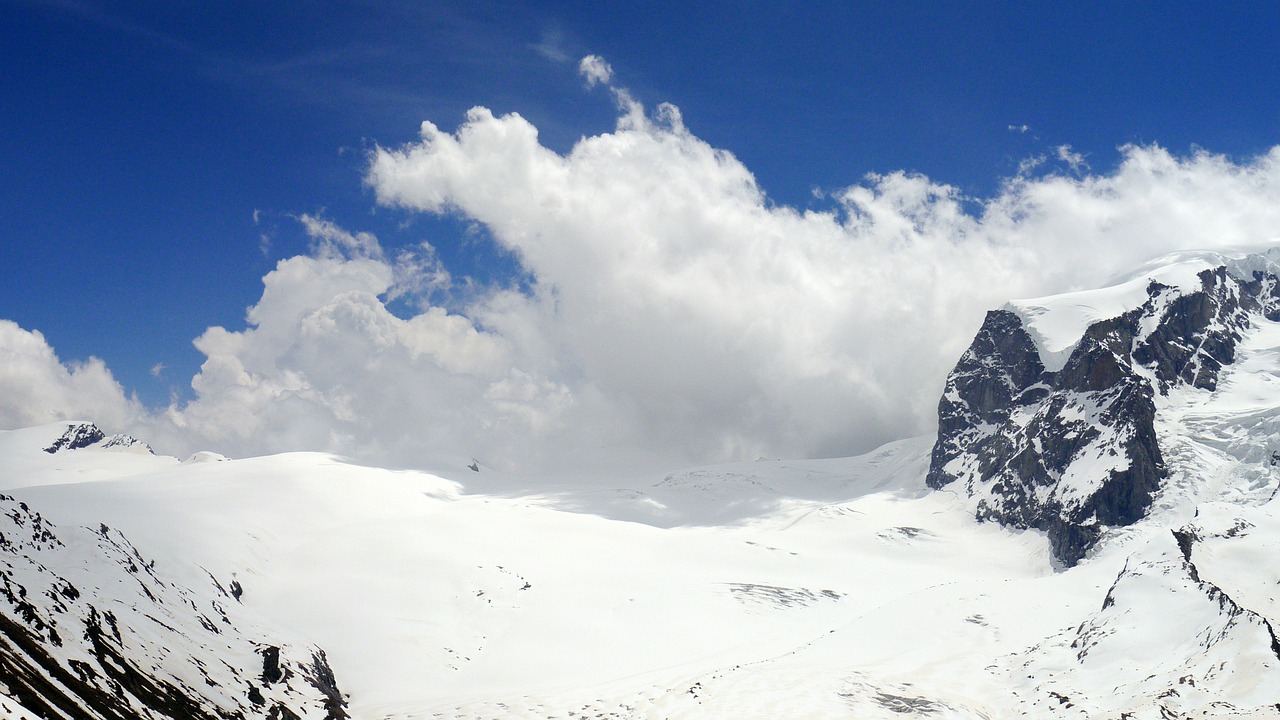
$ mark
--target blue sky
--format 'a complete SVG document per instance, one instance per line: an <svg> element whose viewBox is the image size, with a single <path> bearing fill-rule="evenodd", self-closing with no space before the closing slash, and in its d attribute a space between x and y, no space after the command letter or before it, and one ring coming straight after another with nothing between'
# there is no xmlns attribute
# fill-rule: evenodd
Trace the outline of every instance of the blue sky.
<svg viewBox="0 0 1280 720"><path fill-rule="evenodd" d="M1201 147L1246 164L1280 140L1280 11L1266 3L1045 3L925 2L820 4L802 9L778 3L497 3L493 2L189 3L1 0L0 54L7 69L0 79L0 205L7 214L0 251L0 316L41 332L63 360L100 356L125 388L153 408L192 394L189 384L204 357L191 344L209 326L244 329L246 308L260 300L263 277L282 259L306 252L309 240L298 216L320 217L349 230L374 232L388 250L429 241L455 280L470 277L482 287L510 284L521 265L467 212L416 212L379 203L366 181L371 150L414 142L424 119L451 133L474 105L523 116L550 150L567 154L580 138L613 131L619 113L607 88L586 88L577 61L591 52L611 64L616 84L649 109L665 101L678 106L690 134L735 156L755 177L770 205L830 211L833 194L875 173L912 172L957 188L963 202L977 208L1030 158L1047 158L1037 171L1071 176L1111 174L1122 160L1120 146L1158 144L1181 158Z"/></svg>

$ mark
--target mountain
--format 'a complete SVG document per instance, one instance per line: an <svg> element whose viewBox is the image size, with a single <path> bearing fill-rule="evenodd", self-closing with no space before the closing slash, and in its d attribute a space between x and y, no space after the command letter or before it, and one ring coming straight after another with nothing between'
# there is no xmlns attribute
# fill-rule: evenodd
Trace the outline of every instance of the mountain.
<svg viewBox="0 0 1280 720"><path fill-rule="evenodd" d="M938 413L939 434L932 455L927 484L938 489L956 484L977 500L977 517L1016 527L1046 530L1056 557L1067 566L1080 561L1109 527L1130 525L1145 516L1170 473L1165 452L1179 435L1162 409L1187 403L1186 396L1215 391L1224 368L1234 362L1247 331L1280 318L1279 255L1255 255L1238 262L1215 256L1192 257L1102 290L1012 304L988 314L981 329L948 378Z"/></svg>
<svg viewBox="0 0 1280 720"><path fill-rule="evenodd" d="M905 439L855 458L740 463L637 476L525 477L462 462L429 472L372 468L316 452L231 460L207 451L180 461L82 422L0 431L0 716L19 718L284 718L380 720L430 718L1280 718L1280 563L1280 335L1275 288L1279 255L1188 254L1161 260L1102 289L1012 303L990 313L946 383L936 435Z"/></svg>
<svg viewBox="0 0 1280 720"><path fill-rule="evenodd" d="M0 494L0 677L8 699L20 706L5 709L14 716L52 718L155 718L226 719L252 717L345 719L344 702L321 648L287 642L257 626L239 607L240 585L234 580L225 584L209 573L191 586L171 580L119 530L100 523L97 527L59 527L24 502ZM135 450L146 447L128 436L107 437L92 423L70 423L43 451L52 454L90 448L106 451Z"/></svg>

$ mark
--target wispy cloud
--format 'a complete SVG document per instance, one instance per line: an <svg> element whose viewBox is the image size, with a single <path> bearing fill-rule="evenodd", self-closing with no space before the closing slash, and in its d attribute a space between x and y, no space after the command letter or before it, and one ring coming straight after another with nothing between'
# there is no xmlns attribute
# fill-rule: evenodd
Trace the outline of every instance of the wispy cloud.
<svg viewBox="0 0 1280 720"><path fill-rule="evenodd" d="M193 63L206 80L248 91L264 93L287 102L400 116L417 112L439 100L425 83L418 82L428 58L448 57L460 72L487 61L507 63L521 44L483 8L471 12L441 3L336 3L332 11L345 13L354 26L368 30L312 39L301 26L288 42L249 45L232 41L217 42L181 32L189 25L171 21L167 27L129 4L106 6L84 0L23 0L64 12L162 48ZM162 17L181 20L190 10L181 5L171 5ZM247 6L246 14L274 12L268 4L256 7Z"/></svg>
<svg viewBox="0 0 1280 720"><path fill-rule="evenodd" d="M1041 154L1025 158L1019 162L1017 170L1017 175L1021 177L1026 176L1043 166L1047 159L1045 155Z"/></svg>
<svg viewBox="0 0 1280 720"><path fill-rule="evenodd" d="M587 55L580 60L578 68L580 73L586 81L589 88L599 84L608 86L612 83L613 73L611 66L602 58L596 55Z"/></svg>
<svg viewBox="0 0 1280 720"><path fill-rule="evenodd" d="M563 31L558 28L548 28L542 32L539 41L530 47L545 59L558 63L563 63L570 61L570 56L565 48L565 39Z"/></svg>
<svg viewBox="0 0 1280 720"><path fill-rule="evenodd" d="M96 4L74 0L23 0L70 13L106 28L127 34L188 55L199 55L200 51L195 45L175 35L167 33L138 22L120 13L109 12Z"/></svg>
<svg viewBox="0 0 1280 720"><path fill-rule="evenodd" d="M1082 154L1072 150L1071 145L1059 145L1055 150L1057 158L1068 166L1072 172L1078 175L1085 171L1089 171L1089 166Z"/></svg>

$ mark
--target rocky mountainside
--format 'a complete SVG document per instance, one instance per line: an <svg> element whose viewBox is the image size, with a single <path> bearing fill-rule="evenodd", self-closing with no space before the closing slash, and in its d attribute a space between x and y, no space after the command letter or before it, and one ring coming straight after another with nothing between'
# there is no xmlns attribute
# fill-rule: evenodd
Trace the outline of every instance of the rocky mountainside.
<svg viewBox="0 0 1280 720"><path fill-rule="evenodd" d="M1273 257L1253 256L1197 270L1191 278L1184 266L1180 277L1141 277L1099 293L1060 298L1050 303L1015 305L988 313L981 329L948 378L939 407L939 429L927 480L932 488L959 488L975 499L977 517L1016 527L1046 530L1055 556L1068 567L1082 559L1109 527L1130 525L1144 516L1170 473L1157 432L1159 404L1185 390L1214 391L1223 367L1233 363L1242 334L1254 324L1280 319L1280 289ZM1115 314L1059 328L1042 316L1110 306ZM1038 326L1055 330L1059 337L1033 336ZM1062 331L1081 331L1068 341ZM1053 354L1047 345L1066 347Z"/></svg>
<svg viewBox="0 0 1280 720"><path fill-rule="evenodd" d="M322 649L285 642L253 621L239 606L239 582L220 580L209 573L199 585L187 585L166 578L166 568L147 558L118 530L101 523L98 527L59 527L27 503L0 494L0 681L5 689L4 717L66 718L70 720L168 718L199 720L259 718L333 720L346 719L345 702ZM83 448L118 449L137 447L139 443L121 435L109 438L91 423L72 423L45 451L51 453L83 452Z"/></svg>

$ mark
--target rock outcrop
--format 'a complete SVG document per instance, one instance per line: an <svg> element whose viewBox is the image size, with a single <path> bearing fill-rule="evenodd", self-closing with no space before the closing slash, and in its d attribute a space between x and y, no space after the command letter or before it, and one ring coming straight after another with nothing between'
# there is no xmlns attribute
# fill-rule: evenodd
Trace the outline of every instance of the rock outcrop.
<svg viewBox="0 0 1280 720"><path fill-rule="evenodd" d="M1087 326L1061 369L1049 371L1021 316L1008 309L989 312L981 329L948 378L939 407L939 429L927 481L932 488L955 487L976 498L976 517L1018 527L1046 530L1056 559L1069 567L1082 559L1108 526L1132 524L1144 516L1167 473L1155 430L1156 398L1183 386L1213 391L1222 367L1233 362L1241 334L1256 318L1278 319L1280 303L1276 274L1254 270L1248 278L1224 265L1199 272L1199 288L1173 287L1153 280L1146 286L1146 301L1135 308Z"/></svg>
<svg viewBox="0 0 1280 720"><path fill-rule="evenodd" d="M43 450L48 453L53 454L60 452L95 447L106 450L143 452L147 454L154 454L152 448L146 443L131 435L119 434L108 436L96 425L90 422L73 422L68 424L65 432Z"/></svg>
<svg viewBox="0 0 1280 720"><path fill-rule="evenodd" d="M67 430L44 450L51 454L63 451L86 448L104 440L105 434L95 424L86 422L76 422L67 424Z"/></svg>

